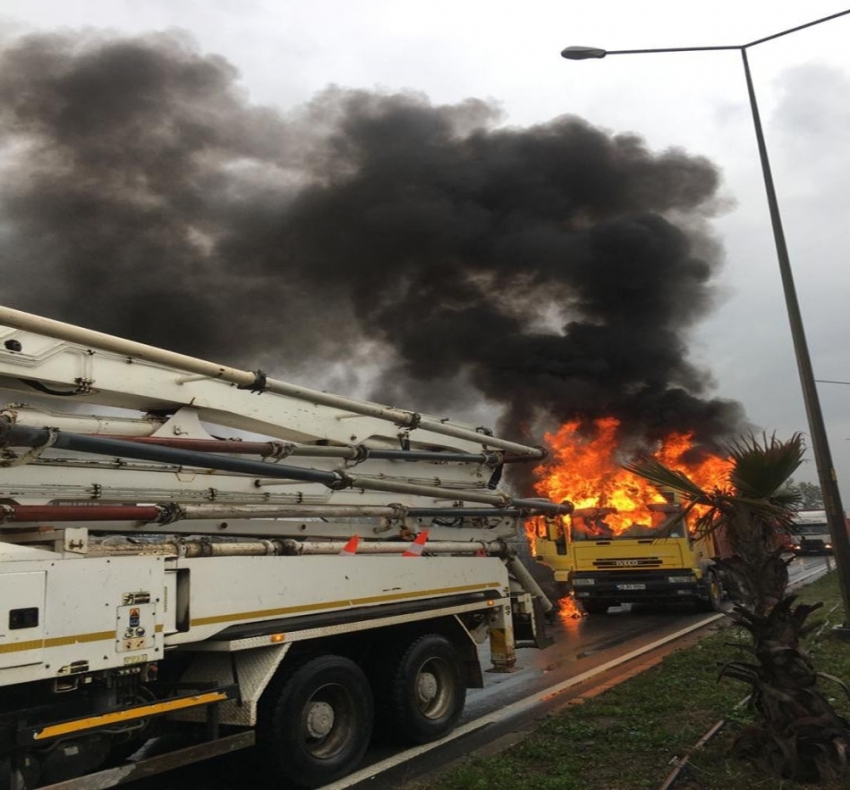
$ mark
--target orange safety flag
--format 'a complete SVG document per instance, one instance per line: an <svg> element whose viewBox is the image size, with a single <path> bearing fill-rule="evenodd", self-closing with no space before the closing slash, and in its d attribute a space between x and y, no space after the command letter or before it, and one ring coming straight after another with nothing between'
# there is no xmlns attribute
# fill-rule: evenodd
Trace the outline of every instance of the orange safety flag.
<svg viewBox="0 0 850 790"><path fill-rule="evenodd" d="M415 539L405 551L402 555L404 557L415 557L422 556L428 535L428 530L424 529L419 533Z"/></svg>
<svg viewBox="0 0 850 790"><path fill-rule="evenodd" d="M339 553L340 556L355 556L359 542L359 535L353 535L346 543Z"/></svg>

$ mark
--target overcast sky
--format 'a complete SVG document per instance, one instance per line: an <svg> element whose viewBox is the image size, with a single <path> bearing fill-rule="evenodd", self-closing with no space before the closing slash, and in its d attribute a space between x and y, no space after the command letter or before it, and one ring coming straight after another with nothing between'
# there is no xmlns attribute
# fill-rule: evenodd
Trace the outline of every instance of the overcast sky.
<svg viewBox="0 0 850 790"><path fill-rule="evenodd" d="M752 422L783 435L807 430L739 54L733 52L619 56L600 61L568 62L558 56L564 46L577 44L623 49L741 44L845 9L835 1L785 2L684 2L672 0L570 2L482 0L203 0L84 0L75 4L53 0L1 0L1 35L69 28L105 28L122 34L176 28L190 32L202 51L222 54L237 68L252 102L291 110L330 84L366 89L415 89L441 105L478 97L499 102L507 125L528 126L568 112L614 132L636 132L657 152L674 146L709 158L722 170L725 207L713 223L725 249L722 305L693 333L692 358L714 372L717 395L742 401ZM752 49L750 57L816 378L850 381L850 312L846 305L850 283L847 202L850 158L844 145L850 116L850 15ZM850 386L821 384L819 390L845 506L850 496ZM799 478L817 479L811 462Z"/></svg>

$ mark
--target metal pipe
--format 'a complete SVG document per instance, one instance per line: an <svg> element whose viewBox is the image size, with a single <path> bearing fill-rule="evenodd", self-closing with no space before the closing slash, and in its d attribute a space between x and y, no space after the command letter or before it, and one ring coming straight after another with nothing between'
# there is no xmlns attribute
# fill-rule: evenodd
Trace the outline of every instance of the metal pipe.
<svg viewBox="0 0 850 790"><path fill-rule="evenodd" d="M138 542L129 541L108 543L95 541L89 543L88 554L94 556L108 556L134 554L161 555L190 558L211 557L256 556L277 556L285 554L283 542L279 540L263 540L232 542L219 542L200 540L164 540L155 542L150 541Z"/></svg>
<svg viewBox="0 0 850 790"><path fill-rule="evenodd" d="M539 586L537 582L519 559L515 556L509 559L507 563L508 569L512 572L519 583L527 592L540 599L545 613L548 613L554 610L554 605Z"/></svg>
<svg viewBox="0 0 850 790"><path fill-rule="evenodd" d="M109 435L119 438L135 439L148 436L158 429L164 422L163 418L147 417L140 419L100 415L68 414L22 405L13 405L0 412L0 416L5 416L16 424L34 427L42 427L46 425L63 430L98 435Z"/></svg>
<svg viewBox="0 0 850 790"><path fill-rule="evenodd" d="M272 505L184 504L175 508L174 520L232 519L245 518L273 519L278 518L402 518L408 513L402 505L375 506L359 505Z"/></svg>
<svg viewBox="0 0 850 790"><path fill-rule="evenodd" d="M442 508L408 508L407 515L413 518L425 518L432 517L437 518L446 517L450 518L463 517L480 518L503 517L523 517L527 514L524 510L516 508L463 508L451 506Z"/></svg>
<svg viewBox="0 0 850 790"><path fill-rule="evenodd" d="M391 422L410 430L421 429L441 435L449 436L504 450L533 459L545 458L546 451L538 447L531 447L491 436L486 433L441 421L422 417L419 413L322 392L266 377L258 373L241 370L54 320L6 307L0 306L0 323L7 326L143 360L168 367L173 367L208 378L226 381L245 389L271 392L305 401Z"/></svg>
<svg viewBox="0 0 850 790"><path fill-rule="evenodd" d="M252 541L223 543L208 541L182 541L178 544L179 554L188 558L205 557L244 556L263 556L282 555L284 551L282 542L277 540L264 540L262 541Z"/></svg>
<svg viewBox="0 0 850 790"><path fill-rule="evenodd" d="M264 457L273 456L283 451L288 455L292 453L285 443L272 441L244 441L236 439L210 439L176 438L145 436L114 436L118 440L180 449L192 451L221 453L245 455L258 455ZM344 450L347 448L338 448Z"/></svg>
<svg viewBox="0 0 850 790"><path fill-rule="evenodd" d="M844 611L843 631L850 634L850 542L842 503L809 353L775 189L753 83L747 56L747 49L768 41L850 14L849 9L753 41L743 45L718 47L694 47L606 51L593 47L567 48L561 54L568 59L598 58L615 54L649 54L667 52L693 52L714 49L737 50L741 53L760 160L790 328L816 465L835 554ZM581 50L584 54L581 58L576 50Z"/></svg>
<svg viewBox="0 0 850 790"><path fill-rule="evenodd" d="M137 521L148 522L157 521L163 513L163 507L157 506L87 505L20 505L2 504L0 508L0 524L9 522L18 523L95 521Z"/></svg>
<svg viewBox="0 0 850 790"><path fill-rule="evenodd" d="M504 508L518 508L533 512L548 513L554 515L567 515L572 512L573 507L571 503L556 504L548 500L515 498L503 493L483 493L443 488L439 487L362 477L346 474L345 477L352 488L393 493L410 493L438 498L490 504Z"/></svg>
<svg viewBox="0 0 850 790"><path fill-rule="evenodd" d="M179 505L179 520L255 518L397 518L461 518L523 517L524 511L517 508L460 508L452 506L425 508L410 508L398 503L393 503L385 506L357 505L229 505L220 504Z"/></svg>
<svg viewBox="0 0 850 790"><path fill-rule="evenodd" d="M746 50L742 47L741 52L771 221L786 305L803 397L809 424L812 447L824 500L825 510L837 561L837 568L844 608L844 628L850 628L850 536L847 531L846 519L839 491L804 328L768 156Z"/></svg>
<svg viewBox="0 0 850 790"><path fill-rule="evenodd" d="M479 541L443 541L437 542L427 541L424 551L425 554L475 554L481 552L497 555L504 551L504 544L500 541L489 542ZM300 555L332 555L339 554L345 543L338 541L299 541L291 539L282 540L284 554ZM402 554L410 545L410 541L364 541L358 544L356 554L362 555Z"/></svg>
<svg viewBox="0 0 850 790"><path fill-rule="evenodd" d="M472 463L478 463L490 466L498 466L502 461L499 453L483 453L475 454L471 453L412 450L377 449L365 448L365 452L368 458L373 458L379 460L422 461Z"/></svg>
<svg viewBox="0 0 850 790"><path fill-rule="evenodd" d="M673 48L659 48L631 50L605 50L605 55L635 54L687 52L694 51L722 51L735 50L739 49L739 45L722 45L718 46L693 47Z"/></svg>
<svg viewBox="0 0 850 790"><path fill-rule="evenodd" d="M271 477L308 482L320 483L330 486L338 485L342 480L337 473L233 458L168 447L150 446L129 441L103 437L70 433L51 429L12 425L6 420L0 420L0 443L9 446L47 447L94 454L131 458L142 460L176 464L191 467L208 468L248 475L264 474Z"/></svg>
<svg viewBox="0 0 850 790"><path fill-rule="evenodd" d="M326 556L339 555L346 541L302 541L287 539L222 542L203 540L179 540L165 539L160 541L133 542L127 541L109 543L94 541L89 544L89 554L149 554L179 556L190 558L236 556ZM455 541L427 542L424 555L473 554L485 553L489 556L497 556L505 551L505 545L499 540L493 542L477 541ZM358 544L356 555L401 555L411 545L409 540L393 541L364 541Z"/></svg>
<svg viewBox="0 0 850 790"><path fill-rule="evenodd" d="M479 443L486 446L508 451L520 456L526 456L530 460L540 460L546 457L547 451L541 447L530 447L491 436L485 433L456 426L446 423L425 418L415 419L419 416L413 413L413 418L409 423L411 430L417 427L430 432Z"/></svg>
<svg viewBox="0 0 850 790"><path fill-rule="evenodd" d="M487 519L495 517L523 517L524 511L514 508L499 509L489 508L408 508L400 504L392 504L384 506L354 505L229 505L222 504L178 505L171 503L159 503L155 505L106 505L85 503L73 505L0 505L0 523L133 521L164 524L185 520L252 519L355 518L388 518L392 519L415 518L470 518Z"/></svg>
<svg viewBox="0 0 850 790"><path fill-rule="evenodd" d="M850 10L845 10L833 14L780 32L760 39L755 40L744 45L743 48L750 48L767 41L773 40L810 27L850 14Z"/></svg>
<svg viewBox="0 0 850 790"><path fill-rule="evenodd" d="M119 439L139 443L203 452L254 455L266 457L284 456L315 457L328 457L352 460L369 458L381 460L422 461L476 463L495 466L503 461L499 453L467 453L412 450L374 449L363 445L334 447L324 446L299 445L275 441L247 441L237 440L177 438L148 436L115 436Z"/></svg>
<svg viewBox="0 0 850 790"><path fill-rule="evenodd" d="M167 447L152 446L109 438L68 433L51 429L12 425L8 419L0 419L0 445L23 447L50 447L79 452L130 458L200 468L206 468L248 475L261 475L275 479L292 480L322 484L331 489L359 488L364 490L392 492L493 505L504 508L511 506L537 512L564 514L571 512L572 506L567 504L556 505L546 500L513 499L506 494L466 491L394 481L353 476L343 472L331 472L234 458Z"/></svg>
<svg viewBox="0 0 850 790"><path fill-rule="evenodd" d="M409 483L387 479L382 479L346 474L345 477L351 488L360 488L364 490L379 491L390 493L410 493L447 500L459 500L503 507L508 507L511 503L511 499L508 495L500 493L485 493L418 484Z"/></svg>

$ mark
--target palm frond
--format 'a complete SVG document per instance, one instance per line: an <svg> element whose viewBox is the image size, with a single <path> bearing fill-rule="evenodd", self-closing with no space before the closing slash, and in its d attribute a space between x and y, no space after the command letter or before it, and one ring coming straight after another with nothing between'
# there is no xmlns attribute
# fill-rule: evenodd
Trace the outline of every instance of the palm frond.
<svg viewBox="0 0 850 790"><path fill-rule="evenodd" d="M715 505L725 513L731 511L738 512L750 519L769 524L776 530L787 531L793 522L798 507L795 500L760 499L731 492L727 494L720 494L715 497Z"/></svg>
<svg viewBox="0 0 850 790"><path fill-rule="evenodd" d="M731 677L756 685L762 678L762 668L758 665L740 661L734 660L722 665L718 673L718 681L724 677Z"/></svg>
<svg viewBox="0 0 850 790"><path fill-rule="evenodd" d="M640 460L622 465L626 470L644 478L660 488L672 489L689 500L698 504L711 504L709 494L694 483L684 474L675 470L668 468L656 459L651 457L646 457Z"/></svg>
<svg viewBox="0 0 850 790"><path fill-rule="evenodd" d="M778 440L775 433L769 436L763 434L761 442L754 434L749 434L730 444L728 449L734 463L730 476L730 481L739 495L752 499L770 499L781 494L784 499L791 492L783 491L785 485L802 463L805 450L805 445L801 433L796 433L787 441Z"/></svg>
<svg viewBox="0 0 850 790"><path fill-rule="evenodd" d="M802 493L798 490L780 492L771 497L771 502L780 508L787 512L795 512L802 507L803 499Z"/></svg>
<svg viewBox="0 0 850 790"><path fill-rule="evenodd" d="M850 688L844 681L837 677L828 673L822 672L815 672L816 676L830 681L838 685L842 688L849 699L850 699Z"/></svg>

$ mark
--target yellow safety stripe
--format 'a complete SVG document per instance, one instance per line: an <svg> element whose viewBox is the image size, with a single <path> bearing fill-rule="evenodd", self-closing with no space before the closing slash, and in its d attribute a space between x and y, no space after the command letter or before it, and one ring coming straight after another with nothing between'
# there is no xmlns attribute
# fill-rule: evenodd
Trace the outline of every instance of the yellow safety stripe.
<svg viewBox="0 0 850 790"><path fill-rule="evenodd" d="M415 598L500 589L502 585L498 581L490 583L458 586L413 592L407 592L325 602L289 607L285 607L202 617L191 620L191 627L229 622L277 617L292 614L304 614L325 609L346 608L374 604L387 603ZM113 640L117 637L115 631L104 631L72 635L0 645L0 654L108 640ZM163 632L164 626L158 623L155 627L156 632Z"/></svg>
<svg viewBox="0 0 850 790"><path fill-rule="evenodd" d="M0 645L0 653L7 653L62 646L115 639L115 630L72 635L45 639L39 639Z"/></svg>
<svg viewBox="0 0 850 790"><path fill-rule="evenodd" d="M211 692L177 700L166 701L124 711L119 711L48 726L33 735L34 740L41 740L80 731L173 711L226 700L227 694L220 692Z"/></svg>
<svg viewBox="0 0 850 790"><path fill-rule="evenodd" d="M82 634L70 635L45 639L39 639L0 645L0 654L47 648L58 647L91 642L111 640L116 638L115 630ZM157 624L154 632L159 633L164 630L164 624Z"/></svg>
<svg viewBox="0 0 850 790"><path fill-rule="evenodd" d="M114 630L97 632L86 634L81 634L45 639L44 644L46 648L70 645L80 643L91 642L115 639L116 635Z"/></svg>
<svg viewBox="0 0 850 790"><path fill-rule="evenodd" d="M2 645L0 645L0 654L38 649L44 648L44 640L39 639Z"/></svg>
<svg viewBox="0 0 850 790"><path fill-rule="evenodd" d="M202 617L191 620L191 627L244 620L251 620L293 614L302 614L324 609L345 608L378 603L385 603L416 598L467 592L482 591L501 588L501 583L493 582L482 585L478 584L412 592L398 593L360 598L324 602L299 606L277 608Z"/></svg>

